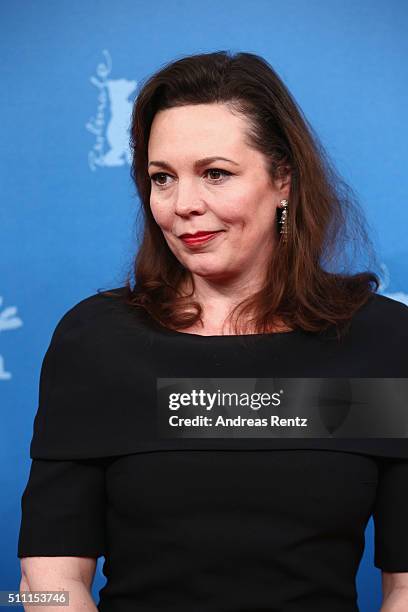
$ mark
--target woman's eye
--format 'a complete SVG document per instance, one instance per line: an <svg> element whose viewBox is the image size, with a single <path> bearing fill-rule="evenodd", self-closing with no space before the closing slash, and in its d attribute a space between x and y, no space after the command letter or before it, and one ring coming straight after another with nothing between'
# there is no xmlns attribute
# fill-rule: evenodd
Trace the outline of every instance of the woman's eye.
<svg viewBox="0 0 408 612"><path fill-rule="evenodd" d="M156 181L160 178L158 177L164 177L168 176L167 173L156 173L151 176L151 180L159 186L165 186L166 184L167 183L158 182Z"/></svg>
<svg viewBox="0 0 408 612"><path fill-rule="evenodd" d="M210 178L211 182L216 183L220 183L223 177L233 174L227 171L215 168L211 168L206 170L204 174L210 174ZM155 183L159 187L166 187L169 183L165 180L169 175L166 173L161 172L151 175L151 181Z"/></svg>
<svg viewBox="0 0 408 612"><path fill-rule="evenodd" d="M213 173L217 174L217 173L222 175L223 176L227 176L232 174L230 172L215 168L213 168L206 171L209 173ZM213 179L218 182L219 182L219 176L217 181L217 177L212 176L212 180Z"/></svg>

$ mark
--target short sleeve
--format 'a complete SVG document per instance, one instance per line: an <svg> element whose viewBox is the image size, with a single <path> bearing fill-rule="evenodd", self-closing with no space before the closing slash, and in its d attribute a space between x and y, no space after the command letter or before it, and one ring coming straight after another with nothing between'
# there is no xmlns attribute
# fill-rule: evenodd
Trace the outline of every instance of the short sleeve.
<svg viewBox="0 0 408 612"><path fill-rule="evenodd" d="M375 533L374 566L386 572L408 572L408 460L382 459L380 463L378 488L373 515Z"/></svg>
<svg viewBox="0 0 408 612"><path fill-rule="evenodd" d="M33 556L87 556L96 558L105 554L105 460L99 459L73 460L75 461L34 459L31 464L28 481L21 498L21 521L18 542L18 557Z"/></svg>

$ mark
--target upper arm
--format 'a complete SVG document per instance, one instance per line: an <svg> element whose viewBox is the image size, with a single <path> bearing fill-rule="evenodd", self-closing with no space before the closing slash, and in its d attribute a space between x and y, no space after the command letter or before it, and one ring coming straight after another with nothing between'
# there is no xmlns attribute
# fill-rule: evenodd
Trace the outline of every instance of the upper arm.
<svg viewBox="0 0 408 612"><path fill-rule="evenodd" d="M80 581L89 589L91 589L96 569L96 558L86 557L39 557L25 557L21 558L21 572L22 578L26 580L31 590L46 590L58 585L58 583L61 579L65 581Z"/></svg>
<svg viewBox="0 0 408 612"><path fill-rule="evenodd" d="M88 298L64 315L55 329L41 368L38 409L34 424L34 432L30 454L33 458L27 483L21 498L21 518L17 555L21 560L22 582L44 584L64 576L64 581L79 581L91 586L95 571L97 558L105 553L105 517L106 509L105 478L106 458L87 458L78 442L81 430L87 433L81 438L87 440L93 435L94 418L98 405L94 391L98 386L98 380L94 378L94 330L89 333L86 321L94 322L96 301ZM66 447L61 446L61 440L65 440Z"/></svg>
<svg viewBox="0 0 408 612"><path fill-rule="evenodd" d="M46 576L48 581L59 576L72 580L80 580L89 585L92 581L98 557L105 554L106 546L105 519L106 508L105 487L105 474L106 464L104 460L46 460L34 459L31 466L29 478L21 499L21 508L22 512L18 544L18 556L21 560L22 575L27 577L29 583L39 580Z"/></svg>
<svg viewBox="0 0 408 612"><path fill-rule="evenodd" d="M408 573L408 526L407 522L408 514L408 459L381 459L379 463L379 476L373 516L375 531L375 548L374 565L386 574L384 580L386 585L406 582L406 573Z"/></svg>
<svg viewBox="0 0 408 612"><path fill-rule="evenodd" d="M402 612L408 609L408 572L399 573L399 572L392 573L382 571L382 589L383 599L381 608L381 612Z"/></svg>
<svg viewBox="0 0 408 612"><path fill-rule="evenodd" d="M382 590L384 598L388 597L389 594L396 589L404 588L408 590L408 572L403 572L401 573L397 572L393 573L382 571Z"/></svg>
<svg viewBox="0 0 408 612"><path fill-rule="evenodd" d="M401 589L408 590L408 526L407 522L408 512L408 459L380 459L379 464L379 478L373 515L375 530L375 548L374 565L382 570L382 584L383 600L387 599L392 593L397 593Z"/></svg>

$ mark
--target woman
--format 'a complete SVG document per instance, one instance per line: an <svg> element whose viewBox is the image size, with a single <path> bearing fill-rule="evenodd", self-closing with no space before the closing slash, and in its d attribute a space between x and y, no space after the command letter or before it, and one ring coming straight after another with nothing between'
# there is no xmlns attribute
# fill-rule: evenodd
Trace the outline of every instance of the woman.
<svg viewBox="0 0 408 612"><path fill-rule="evenodd" d="M345 238L361 239L368 254L369 244L361 214L349 188L338 177L286 87L266 61L254 54L217 52L186 57L167 65L145 83L134 105L130 135L134 153L132 171L144 212L142 241L134 265L135 287L128 276L124 287L91 295L69 310L58 323L43 362L40 381L40 399L31 446L32 467L23 498L18 552L22 569L21 589L69 589L73 609L95 610L90 593L97 557L104 555L105 582L97 609L106 612L142 610L352 612L358 610L355 578L364 548L364 531L371 514L375 522L375 565L383 571L384 612L396 612L408 606L408 451L406 438L341 438L341 418L331 430L332 436L308 437L301 432L266 435L225 429L220 436L203 427L198 429L170 427L162 404L163 393L223 381L235 383L254 378L291 382L359 378L407 378L408 307L376 293L379 283L375 272L339 272L346 249Z"/></svg>

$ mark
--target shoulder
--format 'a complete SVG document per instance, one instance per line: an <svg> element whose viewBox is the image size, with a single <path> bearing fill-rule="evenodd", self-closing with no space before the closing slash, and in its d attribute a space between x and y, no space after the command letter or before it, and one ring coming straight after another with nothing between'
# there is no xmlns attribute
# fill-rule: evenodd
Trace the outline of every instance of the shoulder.
<svg viewBox="0 0 408 612"><path fill-rule="evenodd" d="M109 370L125 367L126 360L134 360L140 364L151 344L152 340L149 329L145 324L145 318L144 309L126 304L127 286L94 293L73 304L58 320L53 332L48 346L46 360L62 363L66 362L71 367L74 361L76 370L81 367L83 371L92 368L101 376Z"/></svg>
<svg viewBox="0 0 408 612"><path fill-rule="evenodd" d="M111 380L126 364L126 360L129 354L128 345L130 345L136 362L140 363L140 356L143 352L144 343L140 341L139 324L135 324L134 309L125 303L125 288L109 289L109 295L99 291L86 297L75 303L60 317L53 331L43 358L40 381L44 388L52 388L55 394L56 389L65 390L75 388L84 389L94 382L94 387L102 387L104 382Z"/></svg>
<svg viewBox="0 0 408 612"><path fill-rule="evenodd" d="M107 329L114 318L118 316L126 310L124 299L125 287L120 287L108 290L110 295L105 291L99 291L86 297L75 303L68 310L67 309L57 321L52 336L52 341L55 343L69 336L87 333L88 336L94 334L100 334L102 329Z"/></svg>
<svg viewBox="0 0 408 612"><path fill-rule="evenodd" d="M343 346L352 351L350 355L354 363L368 368L369 372L376 372L371 376L407 377L407 363L406 355L408 343L408 305L384 295L374 293L364 305L353 316L349 332Z"/></svg>
<svg viewBox="0 0 408 612"><path fill-rule="evenodd" d="M408 306L402 302L382 294L374 293L359 311L355 315L353 319L353 323L355 327L359 327L363 331L389 336L408 337Z"/></svg>
<svg viewBox="0 0 408 612"><path fill-rule="evenodd" d="M38 409L34 422L34 429L30 452L32 458L67 459L106 456L112 453L106 451L120 439L117 430L111 445L110 436L116 423L114 407L122 391L125 404L128 398L127 391L121 384L123 380L134 381L126 373L129 366L129 352L123 350L129 334L121 332L121 313L126 311L122 288L108 291L118 292L118 296L108 296L98 291L73 304L58 321L43 359L40 376ZM138 357L139 342L133 342ZM136 356L136 366L142 361Z"/></svg>
<svg viewBox="0 0 408 612"><path fill-rule="evenodd" d="M384 316L388 315L397 316L401 321L408 322L408 305L403 302L385 295L377 293L374 293L372 297L371 306L372 310L378 314Z"/></svg>

